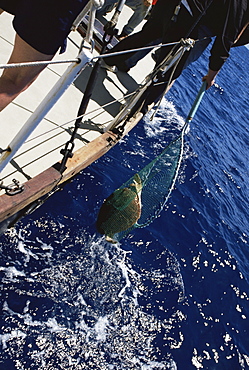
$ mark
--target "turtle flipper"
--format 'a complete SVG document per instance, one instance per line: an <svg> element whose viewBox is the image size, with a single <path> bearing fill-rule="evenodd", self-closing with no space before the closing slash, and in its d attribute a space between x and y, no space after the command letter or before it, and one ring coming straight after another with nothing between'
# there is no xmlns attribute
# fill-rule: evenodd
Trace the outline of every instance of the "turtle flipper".
<svg viewBox="0 0 249 370"><path fill-rule="evenodd" d="M110 236L106 235L105 238L106 241L113 244L117 244L119 242Z"/></svg>

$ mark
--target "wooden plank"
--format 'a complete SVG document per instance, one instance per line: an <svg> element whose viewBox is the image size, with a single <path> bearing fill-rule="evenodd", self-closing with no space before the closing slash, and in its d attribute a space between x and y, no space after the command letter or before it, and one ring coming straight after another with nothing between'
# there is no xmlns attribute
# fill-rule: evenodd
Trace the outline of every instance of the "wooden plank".
<svg viewBox="0 0 249 370"><path fill-rule="evenodd" d="M73 157L68 159L66 166L67 168L63 173L63 177L60 183L62 183L68 180L75 175L95 161L103 155L113 147L118 141L117 135L115 135L111 132L107 132L98 137L89 143L85 146L79 149L74 153ZM57 168L58 164L55 165Z"/></svg>
<svg viewBox="0 0 249 370"><path fill-rule="evenodd" d="M62 176L58 170L60 166L59 162L54 165L32 179L24 183L24 189L21 193L11 196L4 194L0 197L0 222L1 222L23 209L33 202L50 192L57 184L61 184L74 176L108 151L117 141L116 135L108 133L106 133L91 142L86 146L78 150L74 153L73 158L69 159L67 163L67 167Z"/></svg>
<svg viewBox="0 0 249 370"><path fill-rule="evenodd" d="M12 196L4 194L0 197L0 222L1 222L28 206L28 205L42 197L52 190L57 184L61 184L74 176L83 169L99 158L115 145L118 141L117 136L109 132L102 135L91 142L86 146L76 151L71 159L70 158L67 164L67 168L62 176L56 168L59 168L60 164L59 162L54 165L32 179L24 183L24 188L23 192Z"/></svg>
<svg viewBox="0 0 249 370"><path fill-rule="evenodd" d="M32 179L28 181L24 184L24 189L21 193L11 196L4 194L0 197L0 222L1 222L10 217L30 204L43 196L53 189L60 180L61 176L59 172L55 168L51 167Z"/></svg>

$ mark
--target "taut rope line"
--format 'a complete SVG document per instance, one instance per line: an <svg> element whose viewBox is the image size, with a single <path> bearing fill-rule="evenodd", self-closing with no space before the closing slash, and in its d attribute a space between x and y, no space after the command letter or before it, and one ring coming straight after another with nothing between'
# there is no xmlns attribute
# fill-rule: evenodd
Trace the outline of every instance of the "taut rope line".
<svg viewBox="0 0 249 370"><path fill-rule="evenodd" d="M5 69L21 67L38 66L42 65L57 64L74 63L78 63L80 62L79 58L75 59L65 60L58 61L60 60L54 61L44 61L30 62L16 63L4 64L0 64L0 69Z"/></svg>
<svg viewBox="0 0 249 370"><path fill-rule="evenodd" d="M79 63L81 59L78 58L74 59L63 60L47 61L25 62L20 63L0 64L0 69L5 69L23 67L36 66L58 64L75 63ZM156 45L148 46L140 48L131 49L114 53L108 53L101 55L95 56L92 58L92 62L93 61L106 58L110 56L114 56L126 54L131 52L135 52L140 51L152 49L159 47L171 46L175 45L179 43L179 41L177 42L162 44L160 43Z"/></svg>

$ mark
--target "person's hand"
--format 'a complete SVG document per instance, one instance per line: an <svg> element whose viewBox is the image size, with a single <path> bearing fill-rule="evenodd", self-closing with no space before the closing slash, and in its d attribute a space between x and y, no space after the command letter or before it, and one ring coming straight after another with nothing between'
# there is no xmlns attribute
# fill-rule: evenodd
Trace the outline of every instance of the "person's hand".
<svg viewBox="0 0 249 370"><path fill-rule="evenodd" d="M219 71L214 71L210 69L208 70L208 74L202 78L202 81L206 81L207 82L207 86L206 89L208 89L214 84L216 75L217 75Z"/></svg>
<svg viewBox="0 0 249 370"><path fill-rule="evenodd" d="M152 0L144 0L144 4L147 8L148 7L152 5Z"/></svg>

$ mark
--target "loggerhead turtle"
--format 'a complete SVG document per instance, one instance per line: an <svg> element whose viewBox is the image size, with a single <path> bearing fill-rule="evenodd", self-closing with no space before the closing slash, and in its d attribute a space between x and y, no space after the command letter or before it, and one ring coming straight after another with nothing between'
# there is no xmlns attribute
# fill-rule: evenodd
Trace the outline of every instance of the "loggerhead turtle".
<svg viewBox="0 0 249 370"><path fill-rule="evenodd" d="M126 187L117 189L105 200L100 209L97 220L96 225L98 232L106 236L106 240L110 242L115 243L114 234L119 233L126 230L130 228L137 222L141 215L141 200L142 182L140 177L137 173L133 178L133 183Z"/></svg>

